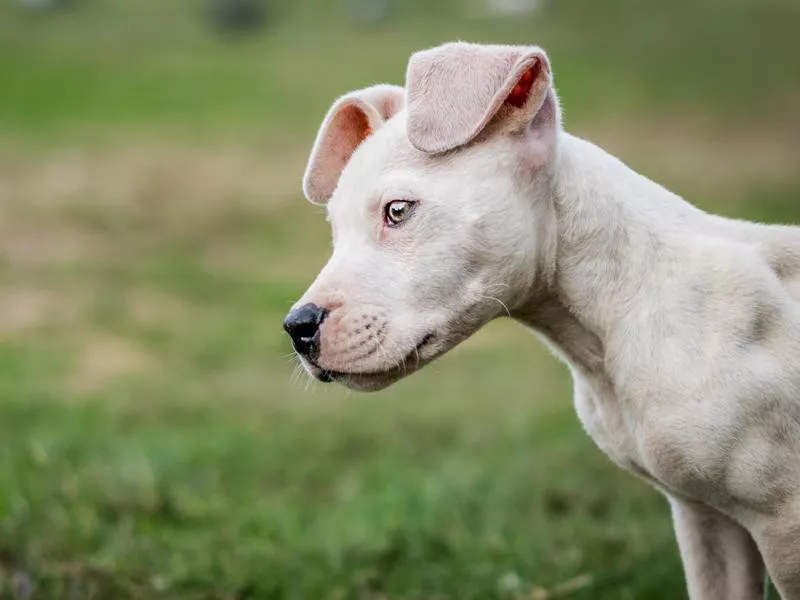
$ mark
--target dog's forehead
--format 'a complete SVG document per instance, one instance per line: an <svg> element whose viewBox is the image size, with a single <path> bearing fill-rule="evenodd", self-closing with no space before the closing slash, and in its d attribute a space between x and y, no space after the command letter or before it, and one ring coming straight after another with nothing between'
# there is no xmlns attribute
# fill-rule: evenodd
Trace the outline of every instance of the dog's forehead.
<svg viewBox="0 0 800 600"><path fill-rule="evenodd" d="M363 206L389 190L383 189L390 181L398 183L404 179L415 179L414 175L431 166L431 158L411 145L406 132L406 114L402 111L388 121L363 142L355 151L342 173L336 190L328 204L329 213L337 213L354 206Z"/></svg>

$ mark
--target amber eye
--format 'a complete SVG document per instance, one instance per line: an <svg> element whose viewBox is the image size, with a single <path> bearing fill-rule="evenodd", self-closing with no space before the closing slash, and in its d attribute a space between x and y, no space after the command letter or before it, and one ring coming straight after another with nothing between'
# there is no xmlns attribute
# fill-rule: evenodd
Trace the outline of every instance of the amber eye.
<svg viewBox="0 0 800 600"><path fill-rule="evenodd" d="M384 219L386 224L391 227L397 226L404 222L412 213L416 205L416 202L408 200L395 200L388 203L384 209Z"/></svg>

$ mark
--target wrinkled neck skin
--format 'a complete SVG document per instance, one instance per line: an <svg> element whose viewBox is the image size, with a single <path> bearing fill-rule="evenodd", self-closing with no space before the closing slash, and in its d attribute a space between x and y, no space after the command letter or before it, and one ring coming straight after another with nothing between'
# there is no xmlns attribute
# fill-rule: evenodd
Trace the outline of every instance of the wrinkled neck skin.
<svg viewBox="0 0 800 600"><path fill-rule="evenodd" d="M547 211L549 221L539 230L549 232L539 251L538 273L553 273L551 278L537 277L537 284L512 312L512 317L532 329L575 371L594 379L598 377L611 384L613 377L607 370L609 344L623 330L626 311L647 286L649 272L669 250L674 231L703 220L704 214L677 196L635 172L597 146L560 131L556 153L549 178L551 210Z"/></svg>

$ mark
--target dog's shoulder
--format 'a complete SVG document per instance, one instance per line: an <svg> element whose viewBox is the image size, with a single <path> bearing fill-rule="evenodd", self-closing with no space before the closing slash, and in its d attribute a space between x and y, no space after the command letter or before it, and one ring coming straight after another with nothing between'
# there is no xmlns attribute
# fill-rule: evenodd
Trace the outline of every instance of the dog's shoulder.
<svg viewBox="0 0 800 600"><path fill-rule="evenodd" d="M732 372L742 374L741 382L755 383L763 378L758 373L783 371L782 380L791 375L800 390L800 367L782 364L800 353L800 229L774 227L715 219L711 217L705 226L684 233L651 269L633 301L624 307L624 326L610 342L612 354L621 380L634 382L638 387L631 393L664 396L668 388L686 396L707 395L717 390L724 395Z"/></svg>

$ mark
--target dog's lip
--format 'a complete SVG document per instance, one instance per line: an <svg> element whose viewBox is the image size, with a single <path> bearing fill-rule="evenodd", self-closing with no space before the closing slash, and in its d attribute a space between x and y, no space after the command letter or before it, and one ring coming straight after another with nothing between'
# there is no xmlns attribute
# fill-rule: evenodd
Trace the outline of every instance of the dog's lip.
<svg viewBox="0 0 800 600"><path fill-rule="evenodd" d="M355 372L346 372L330 370L324 368L314 362L309 361L318 372L313 375L321 382L326 383L343 380L356 377L361 378L379 378L395 372L399 370L402 371L402 367L396 367L383 371ZM414 367L420 362L419 353L422 348L435 339L435 333L427 333L415 347L404 359L403 364L409 361L415 361Z"/></svg>

